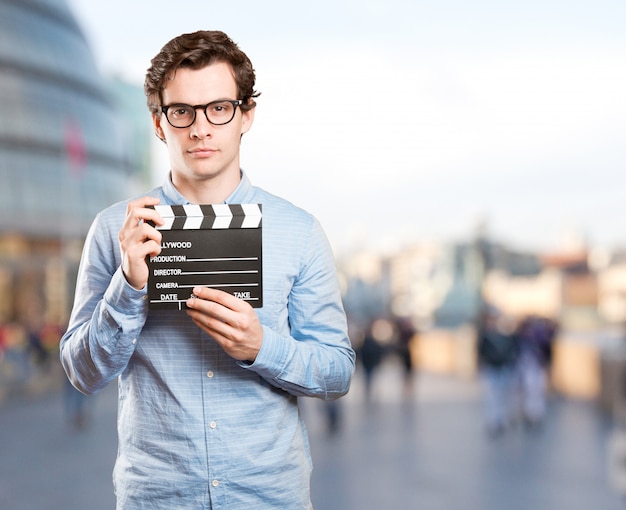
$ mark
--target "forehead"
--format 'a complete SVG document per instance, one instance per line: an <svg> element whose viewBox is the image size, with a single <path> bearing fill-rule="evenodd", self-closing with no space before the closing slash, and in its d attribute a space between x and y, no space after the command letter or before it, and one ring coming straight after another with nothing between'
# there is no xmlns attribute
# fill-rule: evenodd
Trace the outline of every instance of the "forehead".
<svg viewBox="0 0 626 510"><path fill-rule="evenodd" d="M237 99L237 86L232 68L227 62L216 62L200 69L179 68L167 79L162 95L164 104L176 102L183 102L193 104L200 104L219 99Z"/></svg>

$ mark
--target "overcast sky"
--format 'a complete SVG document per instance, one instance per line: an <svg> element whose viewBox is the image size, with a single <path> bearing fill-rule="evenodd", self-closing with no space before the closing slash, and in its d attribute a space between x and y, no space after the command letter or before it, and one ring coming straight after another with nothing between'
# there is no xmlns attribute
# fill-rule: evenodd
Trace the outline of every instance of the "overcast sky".
<svg viewBox="0 0 626 510"><path fill-rule="evenodd" d="M228 33L250 57L257 71L257 89L261 91L254 127L243 139L242 164L254 183L284 197L317 215L338 252L358 243L390 248L420 240L468 240L477 221L486 220L490 236L515 248L548 251L582 235L593 245L626 246L626 3L622 0L529 0L522 2L495 0L379 0L296 2L286 0L221 2L189 0L153 0L149 2L68 0L90 43L102 72L118 74L140 85L151 59L172 36L200 29L220 29Z"/></svg>

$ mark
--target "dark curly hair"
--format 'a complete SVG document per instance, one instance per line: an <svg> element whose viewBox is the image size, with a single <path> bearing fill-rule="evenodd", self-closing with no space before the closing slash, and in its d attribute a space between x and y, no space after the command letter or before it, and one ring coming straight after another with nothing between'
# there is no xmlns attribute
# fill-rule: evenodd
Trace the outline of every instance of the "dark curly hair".
<svg viewBox="0 0 626 510"><path fill-rule="evenodd" d="M238 99L244 100L240 108L244 111L248 111L256 106L254 99L261 94L254 90L255 80L255 73L251 62L245 53L224 33L220 31L198 31L193 33L183 34L169 41L151 61L151 65L146 74L144 85L144 91L147 97L147 104L150 111L158 115L162 101L162 92L168 79L179 68L201 69L216 62L225 62L230 64L233 68L238 91Z"/></svg>

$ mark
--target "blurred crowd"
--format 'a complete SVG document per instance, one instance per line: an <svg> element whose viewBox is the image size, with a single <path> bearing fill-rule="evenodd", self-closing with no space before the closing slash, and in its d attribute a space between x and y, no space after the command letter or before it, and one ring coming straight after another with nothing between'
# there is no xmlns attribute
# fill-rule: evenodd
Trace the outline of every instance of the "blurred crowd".
<svg viewBox="0 0 626 510"><path fill-rule="evenodd" d="M378 369L384 360L393 356L397 357L403 370L403 391L406 397L411 396L413 389L413 380L415 368L415 347L418 337L417 331L410 318L400 317L387 318L379 317L373 319L363 328L353 324L350 329L350 336L354 348L357 354L357 361L363 372L365 393L365 400L369 402L372 395L373 380Z"/></svg>
<svg viewBox="0 0 626 510"><path fill-rule="evenodd" d="M491 437L497 437L519 423L532 430L541 426L546 416L549 391L549 377L553 353L553 345L558 332L558 324L550 318L533 315L521 317L510 317L491 305L486 305L478 320L476 326L475 357L483 391L484 415L486 431ZM403 372L403 396L411 399L415 386L415 375L418 369L418 351L419 333L409 318L399 317L375 317L362 327L353 324L351 328L351 338L357 354L357 370L361 372L366 403L371 401L377 373L382 364L387 360L395 357L396 364Z"/></svg>
<svg viewBox="0 0 626 510"><path fill-rule="evenodd" d="M559 327L553 320L537 316L528 316L518 320L508 316L492 306L486 306L477 323L476 350L477 364L483 385L485 424L488 434L495 437L520 422L530 428L539 427L545 418L547 407L548 382L553 343ZM357 355L357 369L362 375L365 403L371 403L375 379L383 362L393 359L402 372L402 393L405 398L412 399L415 386L419 332L409 317L373 317L368 322L350 323L350 336ZM58 369L58 343L63 331L62 325L12 322L0 326L0 387L5 389L13 387L27 387L31 382L49 374L56 377L54 370ZM68 419L80 428L86 419L81 396L68 387L66 398ZM332 403L327 406L328 426L332 433L340 427L340 403ZM65 378L52 378L58 381Z"/></svg>
<svg viewBox="0 0 626 510"><path fill-rule="evenodd" d="M32 322L28 323L15 321L0 325L0 382L4 385L15 385L24 384L41 373L49 370L56 361L59 341L63 331L63 326L53 324Z"/></svg>
<svg viewBox="0 0 626 510"><path fill-rule="evenodd" d="M548 376L552 359L553 345L559 326L552 320L538 316L527 316L517 321L491 306L487 306L480 318L477 330L477 360L484 386L485 422L488 433L493 436L501 435L510 427L520 422L530 428L540 427L545 417L547 408Z"/></svg>
<svg viewBox="0 0 626 510"><path fill-rule="evenodd" d="M58 357L59 341L65 330L63 325L33 321L16 321L0 325L0 401L3 394L20 395L30 392L46 391L52 387L63 388L65 412L68 423L71 427L80 429L86 426L89 418L87 398L72 386L62 372Z"/></svg>

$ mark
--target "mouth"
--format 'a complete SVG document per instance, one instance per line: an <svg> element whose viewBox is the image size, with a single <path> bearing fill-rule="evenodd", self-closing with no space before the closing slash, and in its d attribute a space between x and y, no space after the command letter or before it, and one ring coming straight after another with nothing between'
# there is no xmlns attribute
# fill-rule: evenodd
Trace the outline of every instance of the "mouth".
<svg viewBox="0 0 626 510"><path fill-rule="evenodd" d="M191 149L187 152L193 157L200 158L204 158L209 157L213 155L218 152L217 149L205 147L196 147L198 148Z"/></svg>

